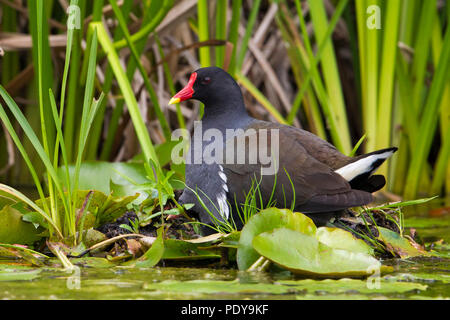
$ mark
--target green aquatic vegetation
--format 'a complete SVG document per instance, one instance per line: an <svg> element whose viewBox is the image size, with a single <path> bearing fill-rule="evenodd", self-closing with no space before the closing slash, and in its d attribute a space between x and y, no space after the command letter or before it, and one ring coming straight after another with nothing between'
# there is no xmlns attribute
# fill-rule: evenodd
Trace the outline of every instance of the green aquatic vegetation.
<svg viewBox="0 0 450 320"><path fill-rule="evenodd" d="M253 248L260 254L271 261L289 270L294 273L315 276L334 277L357 276L367 276L371 274L376 270L381 270L381 263L370 255L360 252L333 248L322 243L315 238L293 230L285 228L278 228L268 232L262 233L254 238L252 242Z"/></svg>
<svg viewBox="0 0 450 320"><path fill-rule="evenodd" d="M319 276L336 276L351 275L356 276L369 275L373 268L381 269L381 264L373 256L373 249L361 240L356 238L350 233L343 230L323 227L317 229L311 219L300 213L272 208L264 210L252 217L242 230L237 253L237 261L240 270L254 269L254 265L261 265L260 257L267 259L293 272Z"/></svg>
<svg viewBox="0 0 450 320"><path fill-rule="evenodd" d="M286 227L308 235L313 235L316 231L316 227L311 219L299 213L293 213L288 210L282 210L274 208L270 208L263 211L251 218L241 231L237 255L237 262L240 270L247 270L251 265L257 261L260 256L253 247L252 242L254 237L255 237L261 233L281 227Z"/></svg>
<svg viewBox="0 0 450 320"><path fill-rule="evenodd" d="M343 219L339 219L334 224L354 234L367 242L379 253L386 256L400 257L404 258L423 255L427 255L424 248L408 235L404 235L405 227L405 221L403 210L404 207L422 204L436 199L436 197L421 199L384 204L379 206L369 208L365 207L361 208L354 218L350 221ZM350 228L347 223L359 225L359 227Z"/></svg>
<svg viewBox="0 0 450 320"><path fill-rule="evenodd" d="M96 32L93 34L91 46L91 56L89 60L89 69L82 113L78 151L75 167L75 177L73 181L69 180L67 155L62 130L63 106L58 113L53 93L49 88L49 98L53 120L51 128L55 128L56 134L55 141L51 141L51 136L47 136L45 127L42 128L42 143L17 105L4 88L0 86L0 93L9 109L18 122L35 149L46 168L49 198L45 199L43 189L35 168L30 159L8 117L2 105L0 105L0 117L22 155L32 175L42 203L42 208L38 206L30 199L18 191L6 185L1 184L1 190L14 199L24 202L45 219L48 224L49 233L51 241L67 241L76 246L76 239L75 235L77 231L76 220L76 207L73 194L78 191L78 176L84 149L91 125L99 104L103 98L102 94L98 100L92 101L97 42ZM46 123L49 114L42 112L43 98L44 93L40 89L41 123ZM56 172L60 161L65 164L65 173L61 179ZM38 47L39 56L43 55L40 41ZM63 179L68 191L63 188ZM51 149L47 146L51 144L55 145ZM61 205L65 210L57 210ZM39 59L39 71L42 64ZM41 89L41 79L38 85ZM68 59L66 64L70 64ZM65 74L67 75L67 65ZM69 41L71 36L69 32Z"/></svg>
<svg viewBox="0 0 450 320"><path fill-rule="evenodd" d="M414 279L415 273L408 274L408 277L403 276L408 269L402 269L398 275L379 277L379 287L366 279L315 280L311 279L299 279L285 275L280 278L272 278L259 274L232 270L201 268L140 268L116 267L105 259L91 258L82 258L75 262L81 269L81 287L77 290L68 290L67 285L68 278L74 274L51 268L43 268L32 281L2 281L0 298L7 299L15 298L28 299L32 298L75 299L194 299L319 299L323 298L334 299L379 299L432 298L449 298L445 291L435 293L444 285L440 280L432 281L424 281L427 277ZM0 264L0 273L33 271L34 268ZM53 264L59 263L54 259Z"/></svg>
<svg viewBox="0 0 450 320"><path fill-rule="evenodd" d="M3 207L0 211L0 243L19 244L31 245L42 237L41 233L43 232L43 228L39 229L34 227L33 224L23 221L23 213L20 210L22 206L19 202L18 206L11 206L7 205Z"/></svg>
<svg viewBox="0 0 450 320"><path fill-rule="evenodd" d="M12 269L13 270L7 271L9 270L1 270L0 273L0 282L5 281L27 281L32 280L38 277L39 273L43 270L37 269L29 271L20 271Z"/></svg>
<svg viewBox="0 0 450 320"><path fill-rule="evenodd" d="M377 295L384 293L400 293L417 290L426 290L427 286L423 284L402 282L390 282L382 280L379 288L369 289L366 281L351 279L334 280L328 279L326 280L291 280L277 281L273 284L269 283L247 283L239 280L229 281L200 280L186 281L164 281L156 283L146 284L143 289L161 292L192 294L199 293L205 294L238 293L250 295L267 293L272 294L293 294L322 292L329 294L342 294L349 293L352 295L356 293Z"/></svg>

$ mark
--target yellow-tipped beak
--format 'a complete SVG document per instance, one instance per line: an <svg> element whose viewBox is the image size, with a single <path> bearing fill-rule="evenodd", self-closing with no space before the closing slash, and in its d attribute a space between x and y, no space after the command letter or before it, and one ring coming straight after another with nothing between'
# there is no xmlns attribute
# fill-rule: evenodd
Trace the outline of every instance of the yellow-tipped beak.
<svg viewBox="0 0 450 320"><path fill-rule="evenodd" d="M176 98L174 97L172 98L171 98L168 104L170 105L175 104L181 103L180 102L180 98Z"/></svg>

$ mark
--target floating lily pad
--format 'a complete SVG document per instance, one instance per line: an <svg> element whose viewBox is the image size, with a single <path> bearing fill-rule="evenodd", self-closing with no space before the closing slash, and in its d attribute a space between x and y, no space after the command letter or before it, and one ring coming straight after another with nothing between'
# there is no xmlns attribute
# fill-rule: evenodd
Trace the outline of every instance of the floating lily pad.
<svg viewBox="0 0 450 320"><path fill-rule="evenodd" d="M0 243L0 257L4 257L9 258L13 257L22 259L22 261L25 261L30 264L36 266L44 266L44 261L48 259L46 255L30 249L26 246L17 244L15 245Z"/></svg>
<svg viewBox="0 0 450 320"><path fill-rule="evenodd" d="M221 257L217 252L209 249L203 249L204 244L192 243L180 240L170 239L164 240L165 248L164 253L162 259L179 260L189 260L212 259L217 259Z"/></svg>
<svg viewBox="0 0 450 320"><path fill-rule="evenodd" d="M309 280L298 280L278 281L274 283L254 283L242 282L238 280L229 281L211 280L176 281L170 280L153 283L147 283L143 286L145 290L173 293L194 294L222 294L227 293L250 294L307 294L311 295L320 292L324 297L339 294L343 297L349 297L348 294L352 296L360 294L372 294L403 293L415 290L426 290L427 286L423 284L407 282L390 282L380 279L380 283L379 288L372 288L368 286L366 280L347 279L333 280L329 279L325 280ZM313 295L315 300L318 295Z"/></svg>
<svg viewBox="0 0 450 320"><path fill-rule="evenodd" d="M332 248L320 242L312 236L286 228L279 228L269 232L262 233L254 238L252 243L255 250L261 255L294 273L309 275L338 277L349 276L366 276L371 274L376 269L381 270L381 263L371 256L365 253L357 252L352 252L345 250Z"/></svg>
<svg viewBox="0 0 450 320"><path fill-rule="evenodd" d="M237 254L237 259L239 270L247 270L260 256L255 250L252 245L253 238L261 233L281 227L292 229L307 235L314 235L316 232L316 227L311 219L304 215L299 213L295 213L286 209L271 208L263 210L259 213L251 217L241 232Z"/></svg>
<svg viewBox="0 0 450 320"><path fill-rule="evenodd" d="M81 258L77 258L71 259L71 262L76 265L81 267L100 268L110 268L116 265L104 258L94 257L83 257Z"/></svg>
<svg viewBox="0 0 450 320"><path fill-rule="evenodd" d="M425 255L430 255L427 252L419 248L413 246L407 239L402 237L397 233L388 229L382 227L378 227L379 233L379 238L386 246L387 250L389 250L394 256L398 255L402 258L406 258Z"/></svg>
<svg viewBox="0 0 450 320"><path fill-rule="evenodd" d="M390 281L381 276L378 283L369 282L368 279L363 280L346 278L335 280L336 279L315 280L311 279L299 280L285 280L277 281L277 283L299 289L304 288L309 293L313 293L318 292L322 293L335 294L351 293L368 294L375 293L379 294L394 293L402 293L414 290L427 290L427 285L412 282Z"/></svg>
<svg viewBox="0 0 450 320"><path fill-rule="evenodd" d="M174 281L168 280L163 282L145 284L143 289L147 290L178 293L207 293L211 294L216 293L246 293L250 294L259 293L284 294L293 291L289 286L273 285L266 283L241 283L238 281L220 281L203 280L181 281Z"/></svg>
<svg viewBox="0 0 450 320"><path fill-rule="evenodd" d="M321 227L317 229L316 236L317 240L322 243L332 248L337 249L342 249L347 250L353 252L358 252L373 255L374 249L367 245L362 239L357 239L354 235L349 232L339 228Z"/></svg>
<svg viewBox="0 0 450 320"><path fill-rule="evenodd" d="M43 270L41 269L36 269L34 270L27 271L11 270L0 270L0 281L25 281L32 280L38 277L39 273Z"/></svg>
<svg viewBox="0 0 450 320"><path fill-rule="evenodd" d="M449 284L450 282L450 276L449 274L437 273L412 273L414 274L407 273L403 273L401 274L396 274L395 276L391 276L390 279L393 280L401 281L416 282L422 282L426 283L433 282L441 282L445 284Z"/></svg>

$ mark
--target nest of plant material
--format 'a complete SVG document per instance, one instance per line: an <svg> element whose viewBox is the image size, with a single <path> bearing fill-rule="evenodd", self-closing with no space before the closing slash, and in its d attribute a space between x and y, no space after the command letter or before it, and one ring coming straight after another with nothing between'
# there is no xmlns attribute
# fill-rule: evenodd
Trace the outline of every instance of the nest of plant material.
<svg viewBox="0 0 450 320"><path fill-rule="evenodd" d="M194 238L197 236L192 225L188 224L188 219L181 215L165 220L166 233L169 238L182 239L189 239ZM124 228L123 229L123 224L132 227L132 222L139 218L134 211L128 211L114 222L106 224L97 229L109 238L116 237L122 235L131 234L132 232ZM152 237L157 237L157 230L161 225L161 220L155 220L155 222L139 228L139 233L145 236Z"/></svg>
<svg viewBox="0 0 450 320"><path fill-rule="evenodd" d="M91 250L90 253L96 256L109 256L110 260L119 260L140 257L151 247L158 235L157 230L164 227L164 239L187 240L197 239L201 237L198 226L182 214L174 215L165 215L163 220L159 217L155 218L149 223L143 226L136 227L135 221L139 221L139 214L133 211L129 211L115 221L101 226L96 231L103 234L110 242L100 250ZM363 240L375 250L376 256L383 259L412 257L425 254L425 249L419 242L414 229L404 230L402 220L402 212L398 209L365 209L358 212L351 210L347 210L342 214L331 221L332 226L341 228L352 233L355 237ZM165 210L173 209L171 204L167 204Z"/></svg>
<svg viewBox="0 0 450 320"><path fill-rule="evenodd" d="M406 256L410 256L412 252L416 250L421 253L425 252L424 246L418 243L420 241L414 228L407 230L409 234L405 234L405 231L402 227L401 217L398 210L366 210L359 212L348 210L341 216L334 219L333 225L344 229L353 233L354 236L363 240L375 249L379 257L384 259L395 258L401 258Z"/></svg>
<svg viewBox="0 0 450 320"><path fill-rule="evenodd" d="M193 226L185 216L181 215L165 217L164 222L160 218L156 219L149 224L144 226L139 226L139 233L140 237L124 226L134 227L132 222L138 220L138 215L133 211L127 211L124 215L113 222L105 224L96 230L102 233L109 239L120 238L115 242L103 249L103 253L107 252L115 256L127 253L137 256L151 245L148 241L157 237L157 230L164 225L165 234L166 238L183 240L188 239L194 239L201 236L195 231Z"/></svg>

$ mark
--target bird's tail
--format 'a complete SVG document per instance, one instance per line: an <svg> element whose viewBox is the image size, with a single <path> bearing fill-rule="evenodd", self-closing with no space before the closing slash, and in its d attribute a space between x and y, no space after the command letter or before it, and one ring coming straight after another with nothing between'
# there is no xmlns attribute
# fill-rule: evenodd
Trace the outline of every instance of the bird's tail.
<svg viewBox="0 0 450 320"><path fill-rule="evenodd" d="M380 175L372 175L386 159L393 155L397 151L396 147L380 150L357 157L354 161L335 171L347 180L354 189L364 190L366 191L373 192L382 188L385 183L384 177Z"/></svg>

